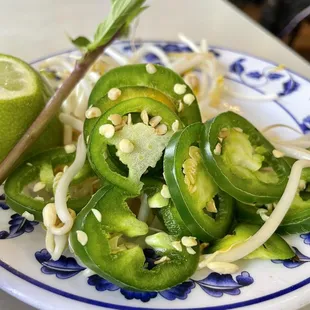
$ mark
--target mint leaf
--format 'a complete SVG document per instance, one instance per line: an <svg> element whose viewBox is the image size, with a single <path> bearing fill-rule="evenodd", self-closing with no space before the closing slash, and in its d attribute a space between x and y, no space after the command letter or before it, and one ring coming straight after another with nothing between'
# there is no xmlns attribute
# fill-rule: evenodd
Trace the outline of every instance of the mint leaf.
<svg viewBox="0 0 310 310"><path fill-rule="evenodd" d="M90 40L85 37L81 36L79 37L75 38L77 39L71 39L70 37L71 42L78 48L81 49L85 48L91 43Z"/></svg>
<svg viewBox="0 0 310 310"><path fill-rule="evenodd" d="M139 15L146 9L149 7L147 6L143 7L137 7L127 19L125 24L122 29L121 34L121 35L125 37L128 36L129 33L130 23Z"/></svg>
<svg viewBox="0 0 310 310"><path fill-rule="evenodd" d="M145 0L112 0L112 6L111 11L106 20L101 23L98 27L94 36L94 41L87 45L86 47L88 51L92 51L98 47L104 45L110 41L118 32L121 32L126 29L131 21L142 12L146 8L142 6Z"/></svg>

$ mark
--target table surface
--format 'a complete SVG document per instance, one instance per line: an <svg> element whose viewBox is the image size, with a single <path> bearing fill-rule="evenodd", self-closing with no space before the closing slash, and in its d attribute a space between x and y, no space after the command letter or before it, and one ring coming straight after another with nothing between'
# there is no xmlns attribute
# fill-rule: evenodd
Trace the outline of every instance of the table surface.
<svg viewBox="0 0 310 310"><path fill-rule="evenodd" d="M198 41L203 37L207 38L210 45L222 46L242 51L282 64L310 79L310 64L276 38L271 35L230 4L222 0L149 0L150 8L139 18L139 24L136 34L137 39L157 39L176 40L178 31L182 32L191 38ZM25 1L15 0L6 1L2 0L0 14L1 25L0 30L1 53L12 54L27 61L31 61L72 47L66 35L74 36L85 35L90 37L97 25L106 14L109 8L109 0L97 0L80 1L72 0L29 0ZM0 291L0 310L29 310L33 308L25 304Z"/></svg>

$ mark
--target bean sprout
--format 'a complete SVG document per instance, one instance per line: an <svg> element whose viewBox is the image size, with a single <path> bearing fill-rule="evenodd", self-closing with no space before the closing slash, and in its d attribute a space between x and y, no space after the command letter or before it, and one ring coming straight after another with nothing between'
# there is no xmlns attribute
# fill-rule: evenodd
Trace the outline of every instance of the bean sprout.
<svg viewBox="0 0 310 310"><path fill-rule="evenodd" d="M60 113L59 118L60 121L64 124L70 127L71 128L73 128L78 131L81 132L83 131L83 122L77 118L71 115L63 113Z"/></svg>
<svg viewBox="0 0 310 310"><path fill-rule="evenodd" d="M64 172L59 182L55 192L55 206L57 215L62 223L64 223L64 225L60 227L51 226L51 232L55 235L63 235L67 233L71 230L73 223L73 219L67 207L67 194L69 186L74 177L82 168L85 162L86 158L86 147L84 142L83 135L80 135L78 140L76 153L76 157L74 161L70 167Z"/></svg>
<svg viewBox="0 0 310 310"><path fill-rule="evenodd" d="M263 245L272 235L276 230L281 223L283 219L290 207L293 200L298 189L299 182L303 168L310 167L310 160L298 160L293 164L292 168L286 188L281 198L276 207L264 224L255 234L246 241L242 243L238 244L233 247L228 251L218 254L214 260L221 262L226 262L230 263L238 260L243 258L251 253L259 247ZM202 258L204 259L208 259L209 255L203 255Z"/></svg>
<svg viewBox="0 0 310 310"><path fill-rule="evenodd" d="M171 63L168 56L167 56L163 50L156 46L149 44L143 46L134 53L130 59L129 62L133 64L136 63L140 62L148 53L152 53L156 55L160 60L163 64L164 66L169 67L171 66Z"/></svg>
<svg viewBox="0 0 310 310"><path fill-rule="evenodd" d="M110 47L105 50L105 53L116 61L120 66L125 65L129 63L128 58L123 55L116 50L112 47Z"/></svg>

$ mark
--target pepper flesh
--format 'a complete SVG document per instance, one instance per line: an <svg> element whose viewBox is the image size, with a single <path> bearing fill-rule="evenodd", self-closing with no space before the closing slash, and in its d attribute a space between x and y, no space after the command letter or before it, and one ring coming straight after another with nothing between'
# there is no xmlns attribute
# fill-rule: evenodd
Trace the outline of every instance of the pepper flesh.
<svg viewBox="0 0 310 310"><path fill-rule="evenodd" d="M162 157L162 153L173 133L171 127L174 121L178 119L177 115L168 108L155 100L148 98L134 98L118 104L103 114L97 122L90 135L88 153L89 160L94 170L99 176L104 178L113 184L131 193L137 194L141 191L143 184L139 179L146 171L148 167L155 167ZM144 109L150 116L158 116L162 117L161 124L166 124L168 132L164 135L157 135L155 129L141 122L136 124L126 125L111 138L107 138L99 134L99 127L105 124L110 124L109 117L112 114L125 115L129 113L141 113ZM116 154L122 163L128 167L128 176L121 174L119 170L110 165L108 149L108 145L114 145L117 149ZM132 141L136 148L129 154L123 153L119 148L119 141L125 138L133 140Z"/></svg>
<svg viewBox="0 0 310 310"><path fill-rule="evenodd" d="M274 148L260 133L254 126L241 116L231 112L226 112L205 123L201 136L202 153L205 163L218 186L224 191L238 200L247 203L267 203L279 200L285 188L290 170L289 166L285 159L281 158L275 158L272 153ZM216 145L222 145L220 153L216 151L220 148ZM224 134L227 130L228 138L223 135L224 128ZM233 132L233 137L229 137L230 132ZM221 143L219 139L223 140Z"/></svg>
<svg viewBox="0 0 310 310"><path fill-rule="evenodd" d="M102 188L96 193L88 204L77 217L73 228L70 234L70 244L75 253L82 261L85 265L99 275L120 286L131 290L148 291L160 291L174 286L184 281L193 274L197 267L199 258L198 250L195 255L189 254L183 246L182 252L176 251L173 247L162 244L155 250L159 256L167 256L169 259L157 265L153 269L149 270L145 268L145 259L142 248L138 245L127 248L121 247L121 251L115 252L111 246L111 236L118 234L122 234L125 238L132 237L145 236L148 231L148 226L144 223L138 220L128 207L125 201L129 195L114 187L108 186ZM79 229L83 231L88 235L88 241L84 247L78 242L76 233ZM102 221L98 222L91 212L91 208L96 208L102 215Z"/></svg>
<svg viewBox="0 0 310 310"><path fill-rule="evenodd" d="M166 149L164 157L164 176L168 186L173 201L178 211L188 230L195 236L201 240L206 242L223 237L227 232L230 227L233 217L233 208L234 202L232 198L225 193L219 190L202 161L200 150L193 145L198 143L200 139L200 134L202 127L202 123L196 123L188 126L183 130L176 133L171 139ZM215 205L217 205L217 212L212 215L208 208L208 203L214 203L213 198L215 199ZM183 167L188 165L188 160L193 161L194 167Z"/></svg>
<svg viewBox="0 0 310 310"><path fill-rule="evenodd" d="M301 190L296 194L291 206L277 230L278 233L283 234L289 234L309 232L310 228L310 197L305 196L304 198L302 194L307 194L307 187L310 182L310 168L304 169L302 174L301 181L305 181L305 189ZM257 213L259 208L263 208L265 206L256 206L248 205L237 201L237 208L236 206L237 215L237 219L241 222L252 224L260 225L260 226L264 224L264 222L259 214ZM273 212L266 209L265 215L269 216ZM276 204L274 206L276 209Z"/></svg>
<svg viewBox="0 0 310 310"><path fill-rule="evenodd" d="M120 103L127 100L137 98L150 98L155 100L169 107L172 111L177 112L174 104L169 97L166 96L161 92L155 89L147 87L136 87L130 86L132 87L120 87L121 92L121 96L115 100L109 99L107 94L103 97L96 101L96 103L92 106L99 108L102 114L111 108ZM98 118L92 118L90 119L86 119L84 123L84 135L86 136L90 134L92 129L97 122Z"/></svg>
<svg viewBox="0 0 310 310"><path fill-rule="evenodd" d="M175 107L173 110L177 112L179 103L183 98L185 94L176 94L173 87L177 84L181 84L186 85L183 79L173 71L160 65L154 65L156 69L156 74L150 74L147 72L145 64L137 64L135 65L129 65L118 67L109 71L99 79L92 91L89 100L89 105L96 105L98 101L108 93L110 89L115 87L122 89L129 87L146 87L160 92L170 100L163 102L164 104L171 101ZM196 122L201 121L200 113L196 97L191 105L184 104L184 109L178 113L178 116L185 125ZM188 85L186 88L186 94L194 94ZM156 100L161 101L159 96L156 95Z"/></svg>
<svg viewBox="0 0 310 310"><path fill-rule="evenodd" d="M274 234L269 240L250 254L243 259L287 259L291 258L295 256L294 252L286 242L286 241L276 234ZM255 225L243 224L243 223L237 225L231 234L226 236L222 239L217 241L210 246L206 248L206 253L210 254L219 251L223 251L227 250L233 246L243 242L250 238L258 231L260 227Z"/></svg>
<svg viewBox="0 0 310 310"><path fill-rule="evenodd" d="M63 167L72 163L74 159L75 153L67 154L64 149L59 147L38 154L28 159L14 170L5 183L4 188L7 204L15 211L20 214L26 211L34 215L35 220L42 221L42 210L47 203L53 202L53 184L54 178L57 173L57 169L62 171ZM84 194L83 189L83 184L89 180L92 182L99 182L97 186L101 185L99 181L96 177L87 161L79 173L75 178L74 178L69 188L69 192L77 197L70 197L68 201L68 207L78 212L85 206L93 193L91 192ZM39 182L39 181L44 183L44 193L39 192L37 195L46 199L40 200L36 199L29 194L25 189L29 184Z"/></svg>

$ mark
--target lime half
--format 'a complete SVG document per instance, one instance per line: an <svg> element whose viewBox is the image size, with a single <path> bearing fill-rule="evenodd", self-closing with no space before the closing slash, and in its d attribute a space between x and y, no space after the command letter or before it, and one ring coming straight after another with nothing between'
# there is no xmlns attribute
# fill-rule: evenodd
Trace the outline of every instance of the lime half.
<svg viewBox="0 0 310 310"><path fill-rule="evenodd" d="M10 150L16 143L38 115L45 105L52 92L46 83L34 69L26 63L14 57L6 55L0 54L0 163ZM34 149L41 150L46 148L55 146L60 144L62 139L61 126L55 118L49 125L47 129L35 144Z"/></svg>

